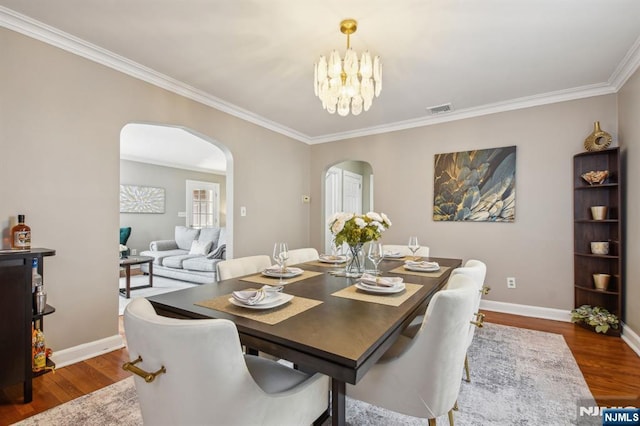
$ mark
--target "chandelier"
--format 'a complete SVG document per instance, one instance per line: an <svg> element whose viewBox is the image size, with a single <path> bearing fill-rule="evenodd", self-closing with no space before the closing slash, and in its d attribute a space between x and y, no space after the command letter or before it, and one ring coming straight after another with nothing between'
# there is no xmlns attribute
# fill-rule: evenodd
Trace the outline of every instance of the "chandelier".
<svg viewBox="0 0 640 426"><path fill-rule="evenodd" d="M374 96L379 96L381 89L382 68L379 56L375 56L373 61L368 51L363 52L359 61L357 53L350 48L350 35L357 31L357 22L351 18L341 21L340 31L347 36L347 49L343 61L337 51L333 50L327 62L325 56L321 56L314 68L314 93L321 99L323 108L332 114L337 111L340 116L347 116L350 110L353 115L358 115L363 111L368 111L371 106Z"/></svg>

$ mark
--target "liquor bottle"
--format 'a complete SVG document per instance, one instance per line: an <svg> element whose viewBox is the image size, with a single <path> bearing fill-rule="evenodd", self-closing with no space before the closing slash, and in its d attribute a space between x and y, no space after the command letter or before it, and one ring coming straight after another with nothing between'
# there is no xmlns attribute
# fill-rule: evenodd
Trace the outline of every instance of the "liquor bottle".
<svg viewBox="0 0 640 426"><path fill-rule="evenodd" d="M19 250L29 250L31 247L31 232L30 227L25 224L25 216L20 214L18 217L18 223L11 230L11 248Z"/></svg>
<svg viewBox="0 0 640 426"><path fill-rule="evenodd" d="M38 272L38 258L33 258L32 261L32 293L35 293L37 287L43 285L43 281L42 277Z"/></svg>

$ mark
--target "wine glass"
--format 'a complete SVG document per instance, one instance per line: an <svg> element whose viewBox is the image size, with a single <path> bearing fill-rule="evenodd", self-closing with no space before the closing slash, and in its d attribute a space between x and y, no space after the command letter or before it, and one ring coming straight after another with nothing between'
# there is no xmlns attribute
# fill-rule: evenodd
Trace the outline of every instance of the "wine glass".
<svg viewBox="0 0 640 426"><path fill-rule="evenodd" d="M281 285L287 283L283 281L283 276L286 271L286 262L289 258L287 244L284 242L278 242L274 244L273 257L274 261L277 263L280 268L280 277L279 284Z"/></svg>
<svg viewBox="0 0 640 426"><path fill-rule="evenodd" d="M337 245L334 238L333 242L332 240L331 249L331 255L334 259L342 255L342 249L343 249L342 245Z"/></svg>
<svg viewBox="0 0 640 426"><path fill-rule="evenodd" d="M414 260L418 260L418 257L416 257L416 252L420 249L420 245L419 245L417 236L410 236L409 240L408 245L409 250L413 253Z"/></svg>
<svg viewBox="0 0 640 426"><path fill-rule="evenodd" d="M375 275L378 276L378 266L383 258L383 245L378 242L371 242L369 246L368 253L368 257L374 265L375 269Z"/></svg>

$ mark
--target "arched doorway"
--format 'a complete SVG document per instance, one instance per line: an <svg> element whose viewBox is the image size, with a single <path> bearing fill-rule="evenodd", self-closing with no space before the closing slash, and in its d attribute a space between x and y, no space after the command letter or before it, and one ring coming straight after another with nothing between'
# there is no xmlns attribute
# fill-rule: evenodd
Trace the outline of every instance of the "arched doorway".
<svg viewBox="0 0 640 426"><path fill-rule="evenodd" d="M211 184L208 188L219 186L218 198L212 204L219 207L215 221L210 222L227 228L228 241L226 249L227 257L233 257L233 158L228 148L223 144L207 136L188 128L164 124L130 123L122 127L120 139L120 184L139 185L164 188L166 208L162 214L150 215L121 214L121 226L124 221L134 225L130 241L134 250L146 249L150 240L158 239L158 230L162 230L163 235L172 235L175 225L193 225L197 220L200 224L205 215L196 216L192 210L193 202L188 199L194 188Z"/></svg>
<svg viewBox="0 0 640 426"><path fill-rule="evenodd" d="M373 211L373 173L371 165L367 162L358 160L348 160L332 165L326 169L324 177L324 202L323 221L324 249L326 253L330 253L333 238L326 225L328 218L338 211L358 213Z"/></svg>

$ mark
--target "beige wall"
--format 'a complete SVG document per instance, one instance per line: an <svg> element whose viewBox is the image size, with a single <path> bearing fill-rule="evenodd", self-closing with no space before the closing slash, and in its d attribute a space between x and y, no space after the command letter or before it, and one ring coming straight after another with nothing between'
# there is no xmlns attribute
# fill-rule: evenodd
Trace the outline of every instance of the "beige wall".
<svg viewBox="0 0 640 426"><path fill-rule="evenodd" d="M640 71L636 71L619 92L618 106L619 110L619 129L621 144L624 154L627 173L626 180L626 215L627 219L626 228L626 301L625 305L626 317L626 322L636 333L640 333L640 311L638 307L640 299L640 253L640 222L637 215L640 210L640 152Z"/></svg>
<svg viewBox="0 0 640 426"><path fill-rule="evenodd" d="M592 131L594 121L600 120L602 128L614 134L617 127L616 96L611 95L503 113L415 129L312 146L311 155L312 200L320 200L324 172L328 166L345 158L367 161L373 168L375 193L375 210L385 212L394 224L383 236L383 242L404 244L410 234L417 234L422 243L429 246L432 256L482 259L488 266L487 282L493 288L487 299L497 301L569 310L573 308L573 283L572 156L583 151L584 138ZM511 145L517 145L516 219L514 223L480 223L436 222L432 220L434 154ZM317 246L321 240L325 224L319 206L314 205L311 213L312 245ZM506 289L507 276L516 277L517 289Z"/></svg>
<svg viewBox="0 0 640 426"><path fill-rule="evenodd" d="M617 139L617 95L610 95L332 143L308 146L53 47L5 29L0 29L3 63L0 69L0 153L0 227L6 232L11 217L24 212L33 231L34 246L56 248L58 255L45 261L45 284L56 313L47 318L47 343L56 351L118 334L117 329L119 137L123 126L132 121L184 126L227 148L233 159L229 177L234 189L228 195L236 256L270 252L273 241L286 238L291 247L323 247L322 186L327 166L346 160L363 160L371 164L375 178L375 210L387 213L394 223L383 238L385 242L403 244L410 234L417 234L434 255L484 259L489 267L490 300L570 310L573 306L572 209L572 155L583 151L583 142L596 120ZM433 196L433 157L437 153L517 145L517 202L515 223L436 223L431 220ZM639 99L637 74L621 95L621 129L631 164L640 154L632 155L640 137L637 121ZM631 294L638 300L637 266L629 262L627 309L631 325L640 330L639 317L631 315ZM506 290L506 276L517 278L517 290ZM628 254L637 256L638 248L628 237ZM629 194L629 212L640 201ZM311 194L311 204L302 204L301 195ZM629 223L627 228L637 236L637 224ZM240 206L247 207L247 217L239 217Z"/></svg>
<svg viewBox="0 0 640 426"><path fill-rule="evenodd" d="M5 29L0 29L2 56L0 75L1 164L0 169L0 226L5 233L11 217L23 212L32 228L34 246L57 249L57 256L46 260L44 278L50 302L58 311L47 318L46 341L55 351L117 335L118 291L119 165L119 141L121 128L129 122L163 123L184 126L228 148L233 158L232 181L235 188L233 196L234 249L236 256L271 252L274 240L286 239L291 246L305 246L309 237L309 205L301 202L301 195L309 193L308 163L310 149L307 145L230 116L54 47ZM239 206L247 206L247 217L239 217Z"/></svg>

